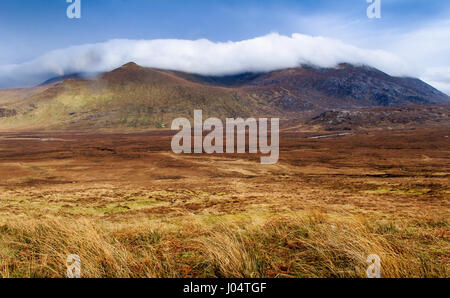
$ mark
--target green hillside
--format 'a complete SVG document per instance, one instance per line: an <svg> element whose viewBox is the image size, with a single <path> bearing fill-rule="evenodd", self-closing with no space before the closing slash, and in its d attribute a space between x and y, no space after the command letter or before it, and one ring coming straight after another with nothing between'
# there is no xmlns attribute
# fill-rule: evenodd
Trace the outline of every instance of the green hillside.
<svg viewBox="0 0 450 298"><path fill-rule="evenodd" d="M0 129L17 128L79 129L92 128L137 128L158 127L162 124L169 125L174 118L182 116L189 118L193 116L194 109L203 109L205 117L213 116L222 118L229 117L248 116L251 111L248 103L244 102L235 90L222 87L208 86L188 81L163 71L140 67L133 62L92 80L69 80L31 92L27 89L12 91L0 91L0 105L4 110L15 111L16 115L0 118Z"/></svg>

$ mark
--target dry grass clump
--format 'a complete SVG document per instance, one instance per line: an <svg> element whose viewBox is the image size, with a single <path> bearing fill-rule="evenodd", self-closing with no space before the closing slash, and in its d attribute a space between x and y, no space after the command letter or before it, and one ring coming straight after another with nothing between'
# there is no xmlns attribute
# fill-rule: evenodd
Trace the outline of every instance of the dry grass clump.
<svg viewBox="0 0 450 298"><path fill-rule="evenodd" d="M66 272L66 260L68 255L75 254L81 256L82 266L82 273L84 277L135 277L134 269L142 266L141 260L131 253L126 247L111 236L102 225L85 219L75 220L53 217L49 217L42 220L33 220L17 221L0 226L1 251L0 266L0 275L4 277L64 277ZM145 257L148 266L145 266L145 271L141 272L142 276L152 276L161 270L156 264L151 247L148 247Z"/></svg>
<svg viewBox="0 0 450 298"><path fill-rule="evenodd" d="M430 252L420 247L410 246L408 241L404 241L406 236L417 237L421 235L412 235L408 225L394 233L388 229L380 229L381 224L346 214L328 214L316 211L291 214L278 214L266 215L250 214L243 220L239 217L217 218L213 221L196 216L188 216L165 221L144 219L139 223L115 223L82 219L54 217L36 218L29 217L22 220L14 220L0 225L0 277L65 277L66 259L69 254L77 254L82 258L82 277L299 277L366 277L366 257L372 253L381 257L383 277L448 277L448 238L442 235L441 248L441 254L430 256Z"/></svg>
<svg viewBox="0 0 450 298"><path fill-rule="evenodd" d="M334 278L347 277L366 277L366 270L368 266L366 262L367 256L371 254L378 254L382 261L382 277L413 277L448 276L448 264L440 264L433 262L425 264L423 260L424 256L423 252L413 250L397 239L373 232L373 228L365 219L348 216L340 218L328 217L324 214L319 212L313 212L304 216L279 216L271 219L261 225L253 225L241 227L222 224L219 228L200 240L202 251L205 255L212 275L218 277L330 277Z"/></svg>

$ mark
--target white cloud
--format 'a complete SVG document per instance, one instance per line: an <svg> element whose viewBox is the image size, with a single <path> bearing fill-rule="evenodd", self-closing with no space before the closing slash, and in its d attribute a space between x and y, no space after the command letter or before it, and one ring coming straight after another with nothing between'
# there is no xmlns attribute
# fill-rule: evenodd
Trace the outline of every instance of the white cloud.
<svg viewBox="0 0 450 298"><path fill-rule="evenodd" d="M450 20L446 20L433 23L419 30L407 33L399 37L397 41L387 49L391 52L397 53L403 57L409 63L411 68L414 69L413 74L419 77L428 83L442 91L450 95Z"/></svg>
<svg viewBox="0 0 450 298"><path fill-rule="evenodd" d="M375 67L392 75L410 75L415 71L405 60L387 51L362 49L342 42L336 39L298 34L294 34L290 37L274 33L264 36L238 42L215 43L205 39L192 41L167 39L153 40L113 40L103 43L92 44L77 46L50 52L34 60L21 64L0 66L0 87L14 87L37 84L52 76L81 72L100 72L109 71L131 61L143 66L182 71L206 75L222 75L246 72L259 72L299 66L301 64L312 64L322 67L333 67L340 63L365 64Z"/></svg>
<svg viewBox="0 0 450 298"><path fill-rule="evenodd" d="M441 91L449 95L450 95L450 66L448 67L433 67L427 68L425 72L422 76L423 80L424 80Z"/></svg>

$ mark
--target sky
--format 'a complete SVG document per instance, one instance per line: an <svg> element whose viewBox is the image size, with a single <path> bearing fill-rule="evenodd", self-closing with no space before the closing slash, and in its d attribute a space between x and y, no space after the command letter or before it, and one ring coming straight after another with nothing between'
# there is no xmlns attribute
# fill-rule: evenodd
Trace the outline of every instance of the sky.
<svg viewBox="0 0 450 298"><path fill-rule="evenodd" d="M367 0L213 0L81 0L81 19L68 19L66 9L71 4L63 0L13 0L0 2L0 88L31 86L53 76L75 72L94 72L107 71L131 61L146 66L173 69L198 73L222 75L248 71L266 71L308 63L329 67L341 62L368 64L393 75L418 77L450 95L450 1L432 0L381 0L381 19L368 19L366 12L368 5Z"/></svg>

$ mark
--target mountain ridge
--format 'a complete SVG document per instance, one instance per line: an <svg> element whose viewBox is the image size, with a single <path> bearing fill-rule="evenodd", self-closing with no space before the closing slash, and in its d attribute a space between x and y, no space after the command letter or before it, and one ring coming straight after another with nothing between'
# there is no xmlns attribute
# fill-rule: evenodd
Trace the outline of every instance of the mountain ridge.
<svg viewBox="0 0 450 298"><path fill-rule="evenodd" d="M281 117L294 119L301 117L305 112L318 113L334 109L355 109L371 107L449 104L450 98L441 92L418 79L393 77L371 67L341 64L335 68L320 68L304 65L297 68L284 69L265 73L247 73L224 77L204 76L174 71L143 67L131 62L109 72L103 73L93 78L86 78L82 75L68 76L62 81L48 80L48 84L32 88L8 90L0 90L0 128L28 127L57 129L142 128L158 127L180 116L190 118L194 109L203 109L205 116L222 118L229 117Z"/></svg>

